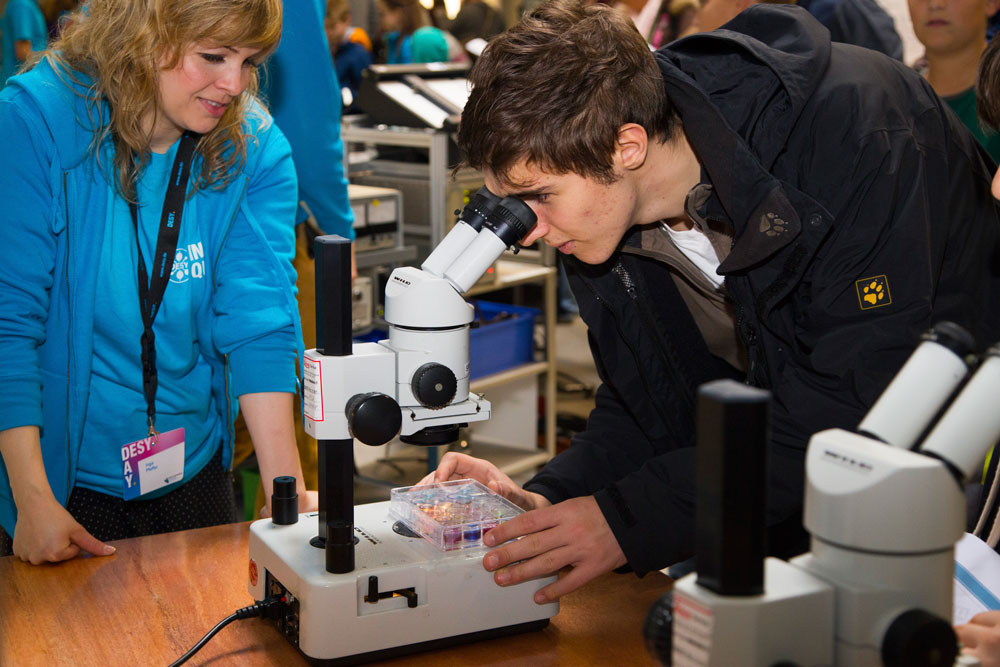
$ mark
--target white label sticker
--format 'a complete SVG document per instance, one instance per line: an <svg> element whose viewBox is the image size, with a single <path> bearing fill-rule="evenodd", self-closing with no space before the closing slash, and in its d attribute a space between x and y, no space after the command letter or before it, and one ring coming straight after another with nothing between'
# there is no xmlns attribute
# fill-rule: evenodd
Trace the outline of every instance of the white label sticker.
<svg viewBox="0 0 1000 667"><path fill-rule="evenodd" d="M322 374L321 361L304 356L303 396L304 413L307 418L316 422L324 422L323 405Z"/></svg>
<svg viewBox="0 0 1000 667"><path fill-rule="evenodd" d="M674 600L672 648L672 666L677 667L703 667L709 665L714 618L713 613L708 609L675 591Z"/></svg>

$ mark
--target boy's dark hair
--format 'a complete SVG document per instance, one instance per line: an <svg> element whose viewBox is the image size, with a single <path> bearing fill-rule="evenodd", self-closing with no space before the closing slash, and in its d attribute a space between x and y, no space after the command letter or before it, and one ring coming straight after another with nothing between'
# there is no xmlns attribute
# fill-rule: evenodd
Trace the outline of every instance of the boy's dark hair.
<svg viewBox="0 0 1000 667"><path fill-rule="evenodd" d="M981 57L976 84L977 113L981 122L994 129L1000 129L1000 34L990 41Z"/></svg>
<svg viewBox="0 0 1000 667"><path fill-rule="evenodd" d="M490 170L498 179L508 180L510 169L523 160L552 173L574 173L608 183L614 181L613 158L619 127L630 122L643 126L652 140L666 141L673 136L677 115L665 94L662 76L647 44L628 18L606 5L585 6L578 0L553 0L533 10L514 27L492 39L470 74L472 90L462 115L457 139L470 167Z"/></svg>

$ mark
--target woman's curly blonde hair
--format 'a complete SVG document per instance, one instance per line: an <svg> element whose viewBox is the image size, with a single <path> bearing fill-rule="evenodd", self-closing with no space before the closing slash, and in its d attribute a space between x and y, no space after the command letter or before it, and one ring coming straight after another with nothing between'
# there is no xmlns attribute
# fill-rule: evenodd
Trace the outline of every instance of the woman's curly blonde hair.
<svg viewBox="0 0 1000 667"><path fill-rule="evenodd" d="M178 66L185 49L197 43L262 49L261 60L275 49L281 36L282 0L90 0L67 20L61 36L44 55L61 75L68 75L79 84L78 72L89 78L87 95L95 135L90 149L99 157L99 147L110 137L114 144L114 167L116 187L125 197L133 200L138 173L149 160L152 124L145 120L159 112L158 62L168 69ZM246 160L245 118L254 101L259 85L258 73L254 67L247 89L229 105L215 128L201 137L196 147L201 163L193 188L224 188Z"/></svg>

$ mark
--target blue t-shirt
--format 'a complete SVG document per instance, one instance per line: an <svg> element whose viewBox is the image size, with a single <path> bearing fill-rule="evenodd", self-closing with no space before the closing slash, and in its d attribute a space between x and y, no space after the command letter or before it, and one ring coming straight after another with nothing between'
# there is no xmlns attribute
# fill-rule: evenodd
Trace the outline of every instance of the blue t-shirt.
<svg viewBox="0 0 1000 667"><path fill-rule="evenodd" d="M41 51L47 47L48 32L44 18L36 0L9 0L0 23L0 62L0 90L4 87L8 78L14 75L21 62L16 60L14 42L26 40L30 42L32 51Z"/></svg>
<svg viewBox="0 0 1000 667"><path fill-rule="evenodd" d="M110 192L114 202L109 211L100 257L93 258L101 289L95 299L93 368L79 460L77 485L119 497L123 494L121 446L146 436L147 421L139 343L143 328L139 307L135 232L127 202ZM211 369L201 354L196 324L198 310L211 307L212 286L204 253L195 197L185 201L178 244L170 279L154 324L158 388L156 396L156 427L159 432L185 427L185 461L184 480L188 480L204 467L221 444L225 430L211 393ZM147 268L150 272L167 185L179 141L164 154L153 154L138 184L140 241ZM178 486L183 480L144 497L157 497Z"/></svg>

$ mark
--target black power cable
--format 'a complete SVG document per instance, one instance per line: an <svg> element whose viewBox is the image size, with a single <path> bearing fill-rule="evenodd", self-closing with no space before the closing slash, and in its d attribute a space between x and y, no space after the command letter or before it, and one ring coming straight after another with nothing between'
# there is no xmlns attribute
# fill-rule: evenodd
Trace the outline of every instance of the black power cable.
<svg viewBox="0 0 1000 667"><path fill-rule="evenodd" d="M169 666L178 667L186 662L223 628L234 621L265 616L269 618L276 618L282 615L287 608L285 597L269 597L264 600L238 610L221 621L206 634L190 649Z"/></svg>

